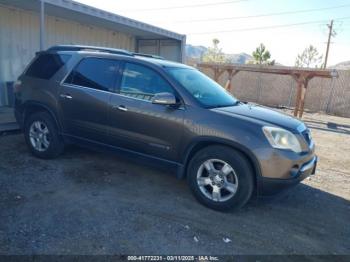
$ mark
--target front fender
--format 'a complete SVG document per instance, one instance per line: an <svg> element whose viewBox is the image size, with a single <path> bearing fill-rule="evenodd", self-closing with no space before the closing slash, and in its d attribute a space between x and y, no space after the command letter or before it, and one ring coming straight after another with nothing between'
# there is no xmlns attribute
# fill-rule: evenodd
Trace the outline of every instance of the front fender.
<svg viewBox="0 0 350 262"><path fill-rule="evenodd" d="M261 176L261 170L259 162L253 152L243 145L233 141L222 138L205 136L195 138L195 139L188 145L183 154L182 162L183 166L182 170L178 172L177 177L181 178L185 177L188 164L190 160L194 155L197 152L203 148L210 145L215 145L219 144L220 145L227 146L240 152L246 156L251 163L254 170L256 176Z"/></svg>

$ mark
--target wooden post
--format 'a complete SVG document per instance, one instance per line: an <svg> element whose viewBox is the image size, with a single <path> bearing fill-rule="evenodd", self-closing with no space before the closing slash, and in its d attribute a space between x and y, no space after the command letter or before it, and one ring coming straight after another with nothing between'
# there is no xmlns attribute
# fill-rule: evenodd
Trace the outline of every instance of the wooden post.
<svg viewBox="0 0 350 262"><path fill-rule="evenodd" d="M306 76L303 83L303 87L301 97L299 113L299 118L303 118L302 117L304 110L305 100L306 94L308 83L310 76Z"/></svg>
<svg viewBox="0 0 350 262"><path fill-rule="evenodd" d="M295 107L294 112L294 116L297 117L300 109L301 107L301 101L303 96L303 92L305 81L305 76L303 73L299 73L301 74L295 75L293 76L295 80L296 80L298 85Z"/></svg>
<svg viewBox="0 0 350 262"><path fill-rule="evenodd" d="M302 81L300 81L301 75L298 76L293 78L297 79L296 80L298 85L297 87L297 91L296 100L294 111L294 116L297 117L299 109L300 101L302 90Z"/></svg>
<svg viewBox="0 0 350 262"><path fill-rule="evenodd" d="M227 81L225 85L225 89L230 92L232 92L233 91L232 82L233 77L240 71L238 70L228 70L229 76Z"/></svg>
<svg viewBox="0 0 350 262"><path fill-rule="evenodd" d="M219 79L222 74L223 73L227 70L226 69L222 69L220 70L218 66L216 66L213 68L214 72L214 82L215 80L218 84L219 80Z"/></svg>
<svg viewBox="0 0 350 262"><path fill-rule="evenodd" d="M314 76L309 73L301 73L299 76L295 75L293 76L296 81L297 81L298 85L298 87L296 101L294 112L294 116L297 117L301 118L303 114L304 110L305 100L306 93L308 82L308 81Z"/></svg>
<svg viewBox="0 0 350 262"><path fill-rule="evenodd" d="M224 88L228 91L230 91L229 88L230 90L231 82L231 75L233 70L227 70L229 75L228 78L228 80L227 80Z"/></svg>
<svg viewBox="0 0 350 262"><path fill-rule="evenodd" d="M304 110L304 106L305 100L306 89L305 84L302 84L302 86L300 98L298 111L299 115L298 117L301 118Z"/></svg>
<svg viewBox="0 0 350 262"><path fill-rule="evenodd" d="M214 67L214 81L217 82L218 82L219 78L219 71L218 67Z"/></svg>

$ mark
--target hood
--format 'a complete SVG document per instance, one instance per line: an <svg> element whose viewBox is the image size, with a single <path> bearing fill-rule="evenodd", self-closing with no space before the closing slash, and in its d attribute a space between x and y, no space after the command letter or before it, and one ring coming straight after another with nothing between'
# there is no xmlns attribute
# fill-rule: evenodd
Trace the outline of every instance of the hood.
<svg viewBox="0 0 350 262"><path fill-rule="evenodd" d="M295 132L302 122L292 117L276 111L260 106L252 104L245 104L241 103L235 106L217 108L213 109L214 111L229 114L233 116L238 115L265 122L269 124L287 129Z"/></svg>

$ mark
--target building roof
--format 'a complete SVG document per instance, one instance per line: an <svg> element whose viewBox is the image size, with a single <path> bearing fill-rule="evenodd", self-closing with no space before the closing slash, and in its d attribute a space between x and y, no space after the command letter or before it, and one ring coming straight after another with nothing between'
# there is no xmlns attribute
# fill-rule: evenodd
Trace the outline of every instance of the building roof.
<svg viewBox="0 0 350 262"><path fill-rule="evenodd" d="M180 41L184 39L185 35L183 35L170 31L129 18L112 13L87 5L70 0L44 0L45 4L45 14L63 18L69 20L73 20L81 23L99 26L113 30L135 35L139 38L152 39L175 39ZM40 0L0 0L0 4L10 6L12 6L38 12L40 11Z"/></svg>

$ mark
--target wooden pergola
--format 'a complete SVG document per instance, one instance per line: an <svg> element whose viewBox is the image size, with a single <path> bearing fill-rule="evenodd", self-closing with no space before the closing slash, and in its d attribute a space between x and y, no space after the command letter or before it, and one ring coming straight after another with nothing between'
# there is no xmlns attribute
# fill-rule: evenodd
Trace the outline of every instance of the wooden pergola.
<svg viewBox="0 0 350 262"><path fill-rule="evenodd" d="M195 66L198 68L209 69L213 70L214 74L214 80L218 83L219 78L223 73L227 72L229 77L225 85L225 89L229 90L232 84L232 79L239 71L244 71L273 74L284 75L289 75L293 77L297 83L297 93L294 112L294 116L301 118L303 114L304 110L305 96L308 83L312 78L316 77L327 78L331 78L338 77L338 74L336 70L325 70L305 68L286 67L278 66L270 66L248 65L222 64L208 63L200 63Z"/></svg>

